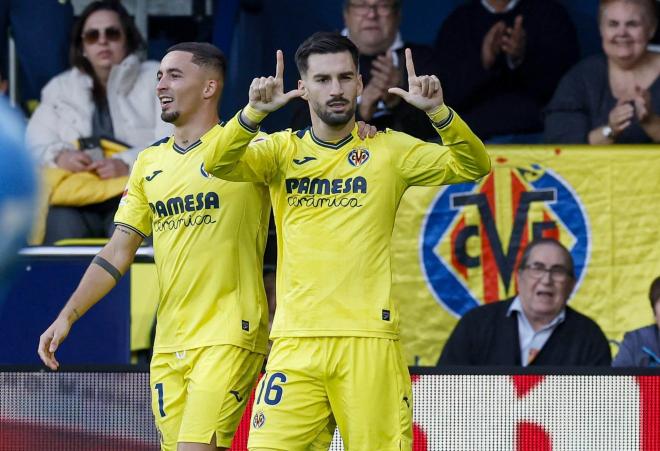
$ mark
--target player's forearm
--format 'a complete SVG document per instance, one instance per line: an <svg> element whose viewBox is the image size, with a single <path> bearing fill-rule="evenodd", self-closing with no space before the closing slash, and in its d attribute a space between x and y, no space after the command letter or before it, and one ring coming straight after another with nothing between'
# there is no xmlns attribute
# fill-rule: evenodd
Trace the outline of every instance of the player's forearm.
<svg viewBox="0 0 660 451"><path fill-rule="evenodd" d="M472 131L466 123L452 110L448 109L446 114L442 111L429 114L429 116L442 139L443 145L449 148L457 165L460 166L460 171L465 178L469 180L477 179L484 176L490 172L491 166L490 159L483 143ZM459 172L458 167L455 171Z"/></svg>
<svg viewBox="0 0 660 451"><path fill-rule="evenodd" d="M212 151L208 153L205 159L205 167L208 172L218 176L224 175L230 172L236 164L244 155L250 142L256 135L258 131L258 123L252 115L252 120L244 121L245 111L250 111L250 107L248 105L225 124L221 134L217 135Z"/></svg>
<svg viewBox="0 0 660 451"><path fill-rule="evenodd" d="M58 316L72 324L79 319L117 284L122 275L126 273L132 262L134 254L124 252L114 249L109 244L100 251L85 272L78 286Z"/></svg>

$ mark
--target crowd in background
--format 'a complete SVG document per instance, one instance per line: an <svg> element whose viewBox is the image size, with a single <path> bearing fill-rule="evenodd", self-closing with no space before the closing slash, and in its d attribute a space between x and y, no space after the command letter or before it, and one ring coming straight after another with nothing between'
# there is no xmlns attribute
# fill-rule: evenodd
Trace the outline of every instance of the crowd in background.
<svg viewBox="0 0 660 451"><path fill-rule="evenodd" d="M407 0L346 0L342 6L343 31L360 49L360 71L365 86L357 110L358 118L381 128L390 127L423 139L438 139L424 114L387 92L392 87L407 88L403 51L411 48L419 72L437 74L446 90L446 103L455 109L484 141L491 143L524 143L603 144L660 143L660 54L649 48L658 28L655 0L602 0L592 17L599 29L602 52L582 58L577 24L561 3L551 0L472 0L458 3L443 21L432 46L409 41L400 28ZM72 5L66 2L8 1L0 3L3 29L10 28L16 42L23 78L20 103L29 117L27 142L44 174L46 189L39 228L33 242L54 243L64 239L108 237L112 229L112 218L131 167L139 150L171 132L169 126L160 120L160 106L155 94L157 62L145 60L146 42L120 2L93 2L74 21ZM649 331L625 337L625 356L616 358L618 364L658 363L658 327L649 327ZM560 307L536 328L528 323L530 344L539 337L543 345L562 322L573 321L574 313L563 308L569 293L563 293ZM240 72L245 62L232 67L232 61L250 59L253 54L240 43L232 42L227 82L237 84L263 71ZM249 16L268 10L268 2L232 2L238 33ZM287 111L286 126L298 129L308 126L310 119L306 104L302 100ZM530 280L552 283L567 274L535 267ZM30 14L31 27L43 28L48 37L48 46L24 34L26 14ZM659 299L656 280L649 295L654 313ZM593 334L601 348L607 345L596 324ZM533 345L513 361L525 363ZM443 358L451 363L451 348L446 348ZM592 364L610 364L609 355ZM632 340L648 340L651 344L630 344ZM277 40L267 32L261 39ZM253 32L246 42L260 38ZM8 66L3 58L3 76ZM509 310L496 313L511 316Z"/></svg>

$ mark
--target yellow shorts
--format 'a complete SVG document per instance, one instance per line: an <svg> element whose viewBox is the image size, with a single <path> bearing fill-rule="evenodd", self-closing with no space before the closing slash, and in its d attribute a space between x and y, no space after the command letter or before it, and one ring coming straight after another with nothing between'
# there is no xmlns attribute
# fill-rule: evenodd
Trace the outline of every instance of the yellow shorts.
<svg viewBox="0 0 660 451"><path fill-rule="evenodd" d="M266 372L257 386L253 408L248 446L250 450L265 448L290 451L327 448L331 440L335 419L347 451L358 450L400 451L412 449L412 389L410 377L400 347L399 341L379 338L363 337L305 337L301 338L280 338L275 340L267 363Z"/></svg>
<svg viewBox="0 0 660 451"><path fill-rule="evenodd" d="M215 433L217 447L230 447L236 429L242 416L252 389L262 367L264 356L232 345L220 345L186 350L178 352L154 354L151 362L150 383L152 394L152 409L161 440L162 451L176 450L177 442L210 443Z"/></svg>

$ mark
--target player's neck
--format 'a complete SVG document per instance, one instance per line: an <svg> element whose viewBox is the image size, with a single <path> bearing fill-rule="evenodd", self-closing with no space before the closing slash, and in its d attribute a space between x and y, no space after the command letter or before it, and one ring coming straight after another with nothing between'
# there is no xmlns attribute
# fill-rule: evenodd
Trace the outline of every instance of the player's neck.
<svg viewBox="0 0 660 451"><path fill-rule="evenodd" d="M196 142L201 137L219 122L219 118L216 113L202 117L198 117L192 118L181 125L176 125L174 132L174 139L176 144L185 148Z"/></svg>
<svg viewBox="0 0 660 451"><path fill-rule="evenodd" d="M355 125L355 119L353 118L343 125L335 126L327 124L317 117L312 116L312 128L315 136L322 141L333 142L344 138L351 133Z"/></svg>

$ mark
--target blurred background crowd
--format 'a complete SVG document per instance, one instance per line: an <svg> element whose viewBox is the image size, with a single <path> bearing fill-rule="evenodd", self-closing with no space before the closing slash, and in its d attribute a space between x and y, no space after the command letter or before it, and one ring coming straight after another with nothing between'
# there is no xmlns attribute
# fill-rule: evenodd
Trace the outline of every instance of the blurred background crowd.
<svg viewBox="0 0 660 451"><path fill-rule="evenodd" d="M40 172L43 185L31 244L53 244L72 239L106 238L111 234L113 217L132 165L140 149L171 133L169 126L160 120L160 108L155 94L157 63L169 46L182 41L209 41L221 48L229 60L220 115L227 119L245 104L250 81L255 76L274 72L275 49L282 49L285 57L285 86L293 89L298 77L293 60L296 47L313 32L321 30L339 30L355 42L360 51L360 70L365 84L356 115L381 130L388 127L425 139L439 139L424 114L387 92L390 87L407 86L402 52L411 47L418 73L438 74L446 94L446 100L487 144L650 144L660 142L660 39L657 2L653 0L337 0L135 0L115 1L61 0L0 0L0 89L27 120L26 143ZM301 129L311 124L307 107L301 99L267 118L264 130ZM275 250L268 248L266 266L274 270ZM654 313L658 302L656 282L649 297ZM654 327L656 348L649 350L659 356L657 331ZM272 276L266 276L267 287L272 293ZM533 280L546 276L538 271Z"/></svg>

